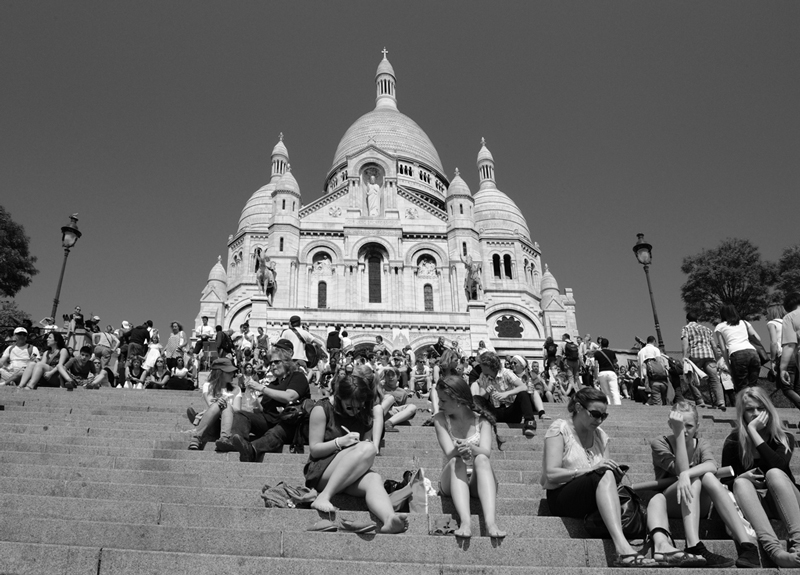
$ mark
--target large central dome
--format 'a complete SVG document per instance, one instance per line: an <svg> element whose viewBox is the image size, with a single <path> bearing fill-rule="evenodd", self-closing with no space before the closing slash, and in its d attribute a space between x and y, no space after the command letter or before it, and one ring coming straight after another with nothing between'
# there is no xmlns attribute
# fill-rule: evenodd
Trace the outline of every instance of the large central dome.
<svg viewBox="0 0 800 575"><path fill-rule="evenodd" d="M444 172L438 153L427 135L418 124L398 110L395 89L396 81L393 69L384 53L384 58L379 64L376 76L377 93L375 110L365 114L355 121L345 133L338 145L333 162L332 169L336 168L345 161L347 156L356 153L371 144L390 154L422 163L441 174Z"/></svg>

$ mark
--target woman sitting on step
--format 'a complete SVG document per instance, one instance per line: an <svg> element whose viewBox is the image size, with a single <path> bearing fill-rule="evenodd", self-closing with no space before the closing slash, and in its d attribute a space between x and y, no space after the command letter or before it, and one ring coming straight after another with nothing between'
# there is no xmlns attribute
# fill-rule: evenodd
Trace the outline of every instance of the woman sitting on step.
<svg viewBox="0 0 800 575"><path fill-rule="evenodd" d="M595 388L583 387L572 396L568 403L569 419L556 419L550 426L545 435L543 470L540 483L547 491L547 500L551 513L557 516L583 519L587 514L598 510L614 544L617 554L614 567L655 567L656 562L635 551L624 536L621 524L620 504L617 488L617 476L623 473L618 464L609 458L608 435L599 427L608 416L607 410L608 402L606 395ZM663 551L678 551L673 546Z"/></svg>
<svg viewBox="0 0 800 575"><path fill-rule="evenodd" d="M236 369L229 358L218 358L212 362L210 374L203 390L204 399L208 406L194 431L188 447L189 450L202 450L205 444L209 430L214 424L219 423L221 440L229 440L234 413L240 409L242 393L238 385L233 385L233 380Z"/></svg>
<svg viewBox="0 0 800 575"><path fill-rule="evenodd" d="M375 404L374 391L364 379L350 375L338 382L332 401L327 399L320 400L310 413L309 430L309 443L310 457L304 469L307 487L318 490L319 494L311 506L323 512L337 511L331 502L333 496L341 492L357 497L365 497L368 509L382 522L379 533L400 533L408 528L407 516L395 512L380 475L371 469L377 452L376 446L369 438L384 430L373 430L373 408Z"/></svg>
<svg viewBox="0 0 800 575"><path fill-rule="evenodd" d="M434 418L434 425L439 443L447 461L440 476L440 488L443 495L451 496L459 516L459 528L454 532L457 537L470 538L471 532L470 495L477 495L481 501L488 536L501 539L507 534L497 527L495 512L496 506L497 482L491 463L492 438L496 438L498 450L503 443L497 435L495 418L482 398L472 396L469 385L459 375L448 375L437 382L436 387L438 394L440 411Z"/></svg>
<svg viewBox="0 0 800 575"><path fill-rule="evenodd" d="M47 349L39 362L30 362L24 371L19 384L20 388L32 390L37 388L40 384L49 387L60 387L65 386L70 390L74 384L72 377L66 370L65 366L70 356L63 337L59 332L51 332L46 339Z"/></svg>
<svg viewBox="0 0 800 575"><path fill-rule="evenodd" d="M737 501L745 517L751 524L756 533L759 542L774 563L779 567L800 567L800 494L790 467L795 440L792 434L786 433L776 409L762 387L745 387L738 393L736 399L736 428L725 441L722 454L722 466L732 466L736 476L733 489ZM788 550L784 550L783 544L777 537L769 519L780 519L785 525L789 535Z"/></svg>
<svg viewBox="0 0 800 575"><path fill-rule="evenodd" d="M699 422L697 410L693 403L681 401L672 406L668 422L671 433L654 439L651 443L653 463L656 480L676 477L677 481L652 498L648 506L648 525L655 555L660 555L667 565L686 566L686 554L703 557L707 567L725 568L733 566L735 560L710 552L699 538L699 522L701 517L707 517L712 502L736 543L739 555L735 565L745 568L760 568L758 551L754 539L748 535L728 492L716 476L717 464L709 444L705 439L697 437ZM685 533L686 545L685 553L662 553L665 543L672 539L668 529L668 517L682 519Z"/></svg>

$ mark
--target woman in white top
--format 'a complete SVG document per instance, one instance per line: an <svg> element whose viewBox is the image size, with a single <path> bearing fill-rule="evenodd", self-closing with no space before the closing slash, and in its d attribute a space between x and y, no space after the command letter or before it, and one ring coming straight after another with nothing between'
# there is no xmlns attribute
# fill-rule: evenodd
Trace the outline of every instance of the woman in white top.
<svg viewBox="0 0 800 575"><path fill-rule="evenodd" d="M617 476L623 473L618 464L609 458L608 435L599 427L607 417L608 399L604 393L594 388L583 387L573 395L568 404L570 418L554 420L545 435L543 470L540 483L547 491L547 500L551 513L557 516L583 519L588 514L598 510L609 532L617 553L614 567L654 567L656 562L636 552L624 536L621 523L620 504L617 488ZM659 552L673 552L675 548L666 547Z"/></svg>
<svg viewBox="0 0 800 575"><path fill-rule="evenodd" d="M203 395L208 407L203 414L201 420L195 429L188 448L190 450L202 450L208 438L211 429L218 421L220 429L220 439L229 439L233 420L233 413L241 409L242 392L239 386L232 383L236 369L229 358L217 358L212 364L208 380L204 386Z"/></svg>
<svg viewBox="0 0 800 575"><path fill-rule="evenodd" d="M749 340L750 334L760 341L760 338L749 323L740 319L734 306L728 304L721 307L719 312L722 322L717 325L714 332L715 342L722 351L733 380L734 388L737 393L746 386L757 386L761 365L757 352Z"/></svg>
<svg viewBox="0 0 800 575"><path fill-rule="evenodd" d="M784 306L780 304L773 304L768 307L766 316L768 321L767 325L770 338L770 344L769 353L772 360L772 369L774 370L776 386L783 392L784 396L788 399L800 410L800 378L797 377L796 362L791 362L787 370L790 375L791 385L785 384L781 378L780 367L782 348L781 341L782 337L783 325L782 319L786 314Z"/></svg>

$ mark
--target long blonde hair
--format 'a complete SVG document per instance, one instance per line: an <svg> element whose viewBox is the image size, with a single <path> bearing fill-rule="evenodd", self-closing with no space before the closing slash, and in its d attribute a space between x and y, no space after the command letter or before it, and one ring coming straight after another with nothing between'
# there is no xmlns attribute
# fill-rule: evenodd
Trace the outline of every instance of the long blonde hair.
<svg viewBox="0 0 800 575"><path fill-rule="evenodd" d="M736 411L737 415L736 428L740 449L740 458L743 466L747 469L753 465L757 450L753 445L747 432L747 424L744 420L744 407L745 399L750 398L761 404L768 414L768 422L766 428L767 436L766 441L775 440L784 445L787 451L791 449L780 418L774 405L765 391L761 387L753 386L744 389L737 394L736 401Z"/></svg>

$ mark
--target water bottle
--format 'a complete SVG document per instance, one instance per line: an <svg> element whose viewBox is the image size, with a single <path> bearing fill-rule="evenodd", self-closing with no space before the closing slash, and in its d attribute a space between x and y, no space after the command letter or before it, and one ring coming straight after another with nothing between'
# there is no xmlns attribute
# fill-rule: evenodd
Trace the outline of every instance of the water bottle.
<svg viewBox="0 0 800 575"><path fill-rule="evenodd" d="M500 401L493 396L493 394L496 390L495 386L490 384L490 385L486 387L486 390L489 395L489 398L494 408L499 408L500 406Z"/></svg>

